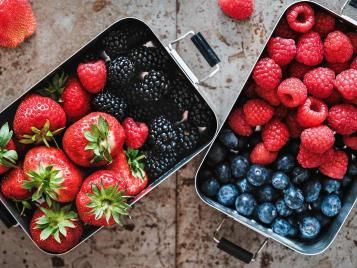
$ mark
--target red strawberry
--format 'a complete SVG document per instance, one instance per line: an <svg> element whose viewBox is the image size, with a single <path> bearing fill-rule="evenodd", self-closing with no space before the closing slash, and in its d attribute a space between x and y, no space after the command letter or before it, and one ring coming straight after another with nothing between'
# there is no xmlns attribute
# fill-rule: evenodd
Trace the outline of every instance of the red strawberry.
<svg viewBox="0 0 357 268"><path fill-rule="evenodd" d="M13 131L11 131L10 132L8 123L6 122L0 129L0 174L2 174L9 170L9 168L15 167L16 163L18 159L18 155L16 151L16 147L14 142L12 138Z"/></svg>
<svg viewBox="0 0 357 268"><path fill-rule="evenodd" d="M71 205L61 206L57 203L55 203L49 208L47 205L43 204L35 211L30 224L30 229L31 237L40 248L52 253L62 253L67 251L79 243L83 230L83 226L79 219L77 214L71 209Z"/></svg>
<svg viewBox="0 0 357 268"><path fill-rule="evenodd" d="M237 107L238 108L234 108L228 118L228 123L230 127L237 135L246 136L250 136L253 132L253 131L252 127L248 124L244 115L242 109Z"/></svg>
<svg viewBox="0 0 357 268"><path fill-rule="evenodd" d="M93 93L99 93L104 87L106 82L107 72L105 62L102 60L98 60L96 61L84 63L79 64L77 68L77 74L81 83L88 92Z"/></svg>
<svg viewBox="0 0 357 268"><path fill-rule="evenodd" d="M99 112L92 112L70 126L65 132L62 143L64 150L70 159L76 164L85 167L102 166L112 162L112 160L121 150L125 140L125 135L123 127L120 124L114 117L108 114Z"/></svg>
<svg viewBox="0 0 357 268"><path fill-rule="evenodd" d="M125 191L127 195L131 196L135 196L141 192L147 186L148 182L148 177L144 170L144 166L141 162L143 156L139 154L139 151L137 150L128 149L127 151L121 151L116 157L113 161L108 167L108 169L114 172L118 179L118 180L123 182L126 186Z"/></svg>
<svg viewBox="0 0 357 268"><path fill-rule="evenodd" d="M252 15L254 7L254 1L252 0L219 0L218 2L220 7L225 14L235 19L240 20L244 20L248 18Z"/></svg>
<svg viewBox="0 0 357 268"><path fill-rule="evenodd" d="M145 142L148 136L149 132L148 126L144 123L140 122L135 122L133 118L127 117L123 122L123 127L125 132L126 138L126 145L130 148L137 149L141 147Z"/></svg>
<svg viewBox="0 0 357 268"><path fill-rule="evenodd" d="M273 163L277 157L278 153L279 152L272 152L267 150L263 143L258 143L253 149L251 152L250 156L250 160L253 164L257 164L266 165Z"/></svg>
<svg viewBox="0 0 357 268"><path fill-rule="evenodd" d="M118 180L118 176L114 172L107 170L102 170L95 172L85 179L79 192L76 199L76 204L77 210L82 221L85 223L97 226L108 226L116 223L120 224L120 215L128 215L127 209L128 211L129 206L126 202L125 191L127 184L125 180Z"/></svg>
<svg viewBox="0 0 357 268"><path fill-rule="evenodd" d="M338 179L342 179L346 173L348 164L348 158L347 154L343 151L333 151L333 153L332 157L328 158L319 168L320 172L325 175L331 178Z"/></svg>
<svg viewBox="0 0 357 268"><path fill-rule="evenodd" d="M37 144L42 142L49 146L47 142L54 139L53 137L62 131L66 124L66 114L60 105L49 97L45 97L35 94L33 94L26 97L20 104L17 109L14 120L13 125L14 132L20 141L22 143L26 144L35 143Z"/></svg>
<svg viewBox="0 0 357 268"><path fill-rule="evenodd" d="M1 182L1 191L3 195L7 198L13 199L16 200L23 200L27 199L32 196L32 191L29 190L22 187L23 183L26 181L26 177L24 172L23 172L22 168L15 168L5 175Z"/></svg>
<svg viewBox="0 0 357 268"><path fill-rule="evenodd" d="M268 123L263 127L262 134L262 138L264 145L267 150L275 152L280 150L287 142L289 139L289 132L287 126L279 120L278 119L274 119Z"/></svg>
<svg viewBox="0 0 357 268"><path fill-rule="evenodd" d="M32 196L33 201L44 197L49 205L51 205L52 200L64 203L70 202L74 200L83 180L82 175L78 168L71 163L62 150L54 148L50 148L43 146L31 148L26 154L23 165L23 170L27 177L25 182L22 187L29 190L36 190Z"/></svg>
<svg viewBox="0 0 357 268"><path fill-rule="evenodd" d="M34 33L36 29L36 20L33 13L30 3L26 0L4 0L0 2L0 30L1 28L0 37L0 46L5 47L13 48L17 46Z"/></svg>

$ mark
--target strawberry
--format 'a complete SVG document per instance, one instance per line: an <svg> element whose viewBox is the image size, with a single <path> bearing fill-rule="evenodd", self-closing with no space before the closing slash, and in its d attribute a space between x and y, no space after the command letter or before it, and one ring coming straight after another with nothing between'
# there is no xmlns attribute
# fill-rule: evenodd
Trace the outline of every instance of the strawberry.
<svg viewBox="0 0 357 268"><path fill-rule="evenodd" d="M114 172L117 176L119 181L123 181L127 184L126 189L126 193L130 196L134 196L138 194L147 186L148 182L148 177L144 170L144 166L141 162L143 156L139 154L138 150L128 149L126 152L122 150L108 167L108 169Z"/></svg>
<svg viewBox="0 0 357 268"><path fill-rule="evenodd" d="M16 147L14 142L12 138L13 131L11 131L10 132L8 123L5 123L0 129L0 174L2 174L9 170L9 168L15 167L16 162L18 159L18 155L16 151Z"/></svg>
<svg viewBox="0 0 357 268"><path fill-rule="evenodd" d="M62 253L67 251L73 247L79 242L83 232L83 226L79 219L77 214L71 209L71 205L62 206L55 202L50 208L46 204L42 204L35 212L30 223L30 229L31 237L40 248L52 253Z"/></svg>
<svg viewBox="0 0 357 268"><path fill-rule="evenodd" d="M36 20L33 13L30 3L26 0L4 0L0 2L0 30L1 28L0 37L0 46L5 47L12 48L16 47L35 32L36 28Z"/></svg>
<svg viewBox="0 0 357 268"><path fill-rule="evenodd" d="M76 201L77 210L82 221L85 223L97 226L108 226L116 223L120 224L120 215L128 215L128 211L129 205L126 203L127 199L124 195L127 187L126 181L122 180L118 180L118 176L114 172L107 170L102 170L95 172L85 179L77 196Z"/></svg>
<svg viewBox="0 0 357 268"><path fill-rule="evenodd" d="M126 145L130 148L137 149L141 147L145 142L148 136L149 132L148 126L144 123L140 122L135 122L133 118L127 117L123 122L123 127L125 132L126 138Z"/></svg>
<svg viewBox="0 0 357 268"><path fill-rule="evenodd" d="M13 123L14 132L21 143L28 144L34 143L38 144L43 142L47 146L49 146L48 141L54 140L54 136L60 133L64 128L66 124L66 114L60 105L50 98L38 95L39 94L33 94L28 96L21 102L16 111Z"/></svg>
<svg viewBox="0 0 357 268"><path fill-rule="evenodd" d="M104 87L106 82L107 72L105 62L102 60L96 60L98 61L93 61L79 64L77 68L77 74L79 79L81 83L88 92L93 93L98 93L103 90Z"/></svg>
<svg viewBox="0 0 357 268"><path fill-rule="evenodd" d="M23 200L27 199L32 196L32 191L29 190L22 187L23 183L26 181L26 177L24 172L23 172L22 168L14 168L9 172L5 175L1 182L1 191L3 195L7 198L15 200Z"/></svg>
<svg viewBox="0 0 357 268"><path fill-rule="evenodd" d="M70 159L76 164L84 167L101 166L111 163L113 158L120 152L125 140L125 133L123 128L117 120L112 116L108 114L99 112L93 112L84 117L70 126L65 132L62 143L64 150Z"/></svg>
<svg viewBox="0 0 357 268"><path fill-rule="evenodd" d="M26 175L26 180L23 185L23 189L35 190L32 196L33 201L40 199L41 197L45 197L46 202L50 205L52 204L52 200L62 203L70 202L74 200L82 182L82 176L80 170L71 163L62 150L55 148L49 148L44 146L40 146L30 149L26 154L23 165L23 169Z"/></svg>

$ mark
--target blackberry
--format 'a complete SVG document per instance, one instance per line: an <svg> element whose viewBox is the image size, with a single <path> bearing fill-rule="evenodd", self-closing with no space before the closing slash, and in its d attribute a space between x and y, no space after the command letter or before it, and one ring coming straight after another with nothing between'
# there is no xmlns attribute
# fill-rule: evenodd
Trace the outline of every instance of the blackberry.
<svg viewBox="0 0 357 268"><path fill-rule="evenodd" d="M125 57L118 57L109 63L107 68L108 70L108 83L112 86L120 87L126 85L134 78L136 70L134 65L129 58Z"/></svg>
<svg viewBox="0 0 357 268"><path fill-rule="evenodd" d="M196 96L192 90L192 88L191 84L183 79L184 78L178 77L180 78L177 78L172 81L170 93L170 97L173 101L178 106L179 110L183 112L183 111L188 110L197 102Z"/></svg>
<svg viewBox="0 0 357 268"><path fill-rule="evenodd" d="M150 179L154 180L166 172L172 167L174 166L177 160L177 156L175 151L172 151L159 154L155 154L157 153L149 150L146 154L145 163L145 170L147 173Z"/></svg>
<svg viewBox="0 0 357 268"><path fill-rule="evenodd" d="M190 111L189 112L189 120L198 127L209 127L214 119L214 115L208 105L202 102L196 102L196 104L192 106Z"/></svg>
<svg viewBox="0 0 357 268"><path fill-rule="evenodd" d="M130 52L128 56L130 57L138 69L144 71L148 71L153 69L158 70L166 70L168 67L169 58L168 57L167 52L163 49L158 48L154 47L148 47L143 46L136 48L131 51Z"/></svg>
<svg viewBox="0 0 357 268"><path fill-rule="evenodd" d="M127 111L127 103L121 98L109 92L104 92L97 94L92 100L92 105L94 110L97 111L104 112L110 114L116 118L117 120L122 121L126 115Z"/></svg>
<svg viewBox="0 0 357 268"><path fill-rule="evenodd" d="M195 149L198 144L200 138L198 128L195 126L186 121L186 122L181 123L176 127L178 139L177 142L177 148L178 154L183 155L184 155L191 152L191 151Z"/></svg>
<svg viewBox="0 0 357 268"><path fill-rule="evenodd" d="M175 129L172 123L164 116L160 115L152 120L149 126L149 144L153 146L154 150L155 150L159 153L161 153L175 150L177 143L177 134Z"/></svg>

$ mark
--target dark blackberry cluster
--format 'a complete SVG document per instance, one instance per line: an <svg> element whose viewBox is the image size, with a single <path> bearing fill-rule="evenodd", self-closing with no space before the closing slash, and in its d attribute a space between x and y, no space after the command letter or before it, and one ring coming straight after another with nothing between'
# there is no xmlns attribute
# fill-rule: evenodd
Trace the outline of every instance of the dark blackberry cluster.
<svg viewBox="0 0 357 268"><path fill-rule="evenodd" d="M161 115L152 120L149 126L149 143L158 154L164 153L169 151L173 151L176 149L177 141L177 133L173 125L165 116Z"/></svg>
<svg viewBox="0 0 357 268"><path fill-rule="evenodd" d="M172 81L170 93L170 97L173 101L178 106L179 110L183 112L183 111L191 109L196 103L197 99L192 89L192 85L189 84L186 80L181 78L180 76Z"/></svg>
<svg viewBox="0 0 357 268"><path fill-rule="evenodd" d="M148 71L153 69L156 70L165 70L169 67L168 66L169 59L166 52L162 49L154 47L149 47L141 46L130 51L129 56L132 60L138 69L142 71Z"/></svg>
<svg viewBox="0 0 357 268"><path fill-rule="evenodd" d="M197 103L193 106L192 106L190 111L189 112L189 120L198 127L207 127L211 126L212 122L214 122L214 115L212 111L206 103L200 102L195 102Z"/></svg>
<svg viewBox="0 0 357 268"><path fill-rule="evenodd" d="M107 79L109 84L113 86L119 87L127 85L134 77L136 72L135 66L128 57L121 56L109 62L107 69L108 69L108 77Z"/></svg>
<svg viewBox="0 0 357 268"><path fill-rule="evenodd" d="M121 98L109 92L104 92L97 94L92 100L92 105L94 110L97 111L104 112L112 115L121 122L127 114L127 104L124 99Z"/></svg>
<svg viewBox="0 0 357 268"><path fill-rule="evenodd" d="M145 165L145 169L150 179L156 179L160 176L166 172L172 167L174 166L177 160L177 155L175 151L171 151L163 153L158 155L157 153L152 151L148 151L147 153L146 151Z"/></svg>
<svg viewBox="0 0 357 268"><path fill-rule="evenodd" d="M181 123L176 126L177 136L178 136L177 143L177 151L179 155L185 155L190 152L196 148L199 142L200 137L198 128L195 126L186 121Z"/></svg>

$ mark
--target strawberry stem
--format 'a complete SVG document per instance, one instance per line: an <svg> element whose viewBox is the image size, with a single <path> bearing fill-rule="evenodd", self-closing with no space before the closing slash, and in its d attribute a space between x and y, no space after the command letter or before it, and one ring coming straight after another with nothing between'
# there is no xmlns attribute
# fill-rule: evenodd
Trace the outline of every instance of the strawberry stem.
<svg viewBox="0 0 357 268"><path fill-rule="evenodd" d="M144 168L145 166L143 162L141 161L145 159L145 155L144 154L140 154L140 151L139 150L131 149L130 148L125 152L127 160L127 161L133 176L136 177L138 177L143 180L145 179L145 173Z"/></svg>
<svg viewBox="0 0 357 268"><path fill-rule="evenodd" d="M68 76L63 72L60 74L56 74L52 79L47 85L45 88L38 90L38 94L39 93L43 96L49 97L58 102L62 102L62 101L61 97L66 84L68 79Z"/></svg>
<svg viewBox="0 0 357 268"><path fill-rule="evenodd" d="M6 149L6 147L10 141L12 137L14 131L10 131L9 126L7 121L0 129L0 164L7 167L14 168L16 167L16 162L18 159L18 155L16 151L14 150L10 150Z"/></svg>

